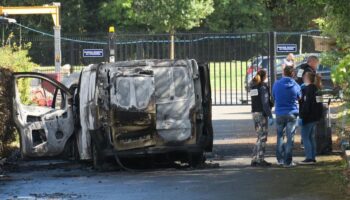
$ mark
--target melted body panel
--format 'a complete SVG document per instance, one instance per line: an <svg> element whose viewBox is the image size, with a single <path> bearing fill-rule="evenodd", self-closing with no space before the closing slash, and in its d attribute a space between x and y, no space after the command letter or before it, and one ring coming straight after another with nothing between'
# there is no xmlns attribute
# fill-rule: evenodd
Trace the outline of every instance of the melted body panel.
<svg viewBox="0 0 350 200"><path fill-rule="evenodd" d="M39 157L56 156L62 153L68 140L73 135L74 127L73 111L70 103L71 95L67 88L44 75L36 73L14 73L14 94L13 107L15 112L14 119L16 125L20 133L21 151L22 156L27 157ZM24 78L35 79L39 79L46 82L44 83L50 83L55 90L53 105L49 107L36 105L25 105L21 101L17 83L18 79L26 79ZM62 92L59 100L61 101L61 107L56 107L55 102L58 101L58 91Z"/></svg>
<svg viewBox="0 0 350 200"><path fill-rule="evenodd" d="M198 64L192 60L142 60L138 61L129 61L97 65L94 66L97 72L96 79L95 102L96 112L95 116L99 127L94 128L99 131L89 130L94 134L99 136L93 136L91 140L101 140L96 143L103 144L105 148L125 153L129 151L131 155L134 150L142 150L149 152L153 149L176 149L176 146L183 148L185 145L195 146L199 149L203 149L202 144L204 128L202 100L202 88L199 76ZM87 121L89 116L80 114L86 118L80 120ZM80 103L82 106L82 99Z"/></svg>
<svg viewBox="0 0 350 200"><path fill-rule="evenodd" d="M90 65L83 69L78 80L78 76L72 79L73 86L79 84L78 89L73 92L62 85L43 75L37 74L33 75L44 79L63 91L64 95L65 107L60 108L21 105L18 95L15 99L14 108L18 114L15 118L16 123L21 133L21 143L24 155L36 157L57 155L62 152L68 140L74 132L80 159L87 160L92 158L92 145L96 144L101 154L112 155L114 151L124 155L132 155L136 152L147 153L162 152L187 151L194 149L199 152L206 150L211 151L212 141L211 109L209 75L209 71L206 65L206 76L199 72L204 66L198 66L194 60L137 60L121 62Z"/></svg>

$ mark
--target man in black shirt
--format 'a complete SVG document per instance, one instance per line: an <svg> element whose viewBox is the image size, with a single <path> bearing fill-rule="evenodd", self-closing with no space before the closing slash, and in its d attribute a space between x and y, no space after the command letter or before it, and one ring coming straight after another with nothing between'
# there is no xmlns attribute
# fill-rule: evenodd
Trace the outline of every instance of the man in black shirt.
<svg viewBox="0 0 350 200"><path fill-rule="evenodd" d="M315 56L311 55L313 56L309 56L307 60L307 63L301 65L300 69L297 71L296 76L296 80L299 85L302 85L303 83L303 76L304 76L306 72L310 72L316 74L316 71L319 64L319 59Z"/></svg>
<svg viewBox="0 0 350 200"><path fill-rule="evenodd" d="M317 57L317 56L312 55L308 57L307 62L307 63L301 65L301 66L296 73L296 81L299 85L303 85L304 83L303 79L304 75L308 72L310 72L314 74L316 74L316 71L319 64L319 60ZM304 147L302 138L300 142L301 144L301 148L305 148Z"/></svg>

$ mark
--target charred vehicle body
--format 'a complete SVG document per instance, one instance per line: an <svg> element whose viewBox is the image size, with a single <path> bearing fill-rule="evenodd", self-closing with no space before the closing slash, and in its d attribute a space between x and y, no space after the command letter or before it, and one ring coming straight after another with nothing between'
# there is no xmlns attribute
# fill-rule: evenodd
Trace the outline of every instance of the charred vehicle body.
<svg viewBox="0 0 350 200"><path fill-rule="evenodd" d="M95 167L101 165L107 157L114 156L119 158L160 154L176 154L199 161L204 152L212 150L213 142L213 131L211 121L211 100L209 70L207 65L198 65L195 60L137 60L112 63L104 63L91 65L83 69L78 80L74 84L70 84L70 89L53 81L56 88L53 93L50 109L31 116L40 121L41 126L29 125L38 123L28 122L22 125L20 120L15 121L21 132L22 146L30 149L34 149L33 134L37 129L31 129L32 137L24 127L35 127L40 129L44 139L49 141L50 137L57 139L57 135L63 135L60 142L54 140L45 148L50 149L52 144L56 144L61 147L53 150L57 154L64 152L68 148L70 153L75 152L80 159L85 160L93 159ZM53 114L56 125L45 122ZM35 151L27 155L34 156L43 156ZM60 111L55 107L60 98ZM55 155L48 150L47 156ZM24 75L16 74L17 78ZM16 104L16 109L21 107ZM56 97L59 92L61 96ZM28 115L23 117L28 119Z"/></svg>

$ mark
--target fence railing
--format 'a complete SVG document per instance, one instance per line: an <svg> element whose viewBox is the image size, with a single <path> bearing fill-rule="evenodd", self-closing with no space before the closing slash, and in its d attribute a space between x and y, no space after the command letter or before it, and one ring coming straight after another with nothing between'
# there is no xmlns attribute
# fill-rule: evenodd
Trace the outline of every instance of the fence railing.
<svg viewBox="0 0 350 200"><path fill-rule="evenodd" d="M274 71L279 67L280 63L276 63L288 52L276 52L272 45L283 44L292 44L296 47L293 54L319 53L330 48L331 39L319 35L321 34L317 31L293 33L275 33L273 38L271 33L264 32L258 33L179 33L175 34L175 59L195 59L199 62L204 62L209 63L212 89L213 103L219 105L249 104L250 100L248 85L250 79L258 69L263 68L271 71L271 63L275 65ZM67 72L62 71L62 77L70 73L79 71L85 66L89 64L103 62L108 60L108 36L99 33L94 35L85 35L71 37L67 36L62 41L62 64L71 64L72 68ZM170 34L117 34L116 39L115 51L116 61L132 60L137 59L165 59L169 58L170 42ZM22 37L22 42L32 42L32 47L29 52L34 62L44 66L54 66L54 57L53 38L48 35L35 37ZM84 57L83 52L84 49L99 49L103 51L103 57ZM54 67L39 68L39 72L50 73L54 73ZM275 59L272 63L269 58Z"/></svg>

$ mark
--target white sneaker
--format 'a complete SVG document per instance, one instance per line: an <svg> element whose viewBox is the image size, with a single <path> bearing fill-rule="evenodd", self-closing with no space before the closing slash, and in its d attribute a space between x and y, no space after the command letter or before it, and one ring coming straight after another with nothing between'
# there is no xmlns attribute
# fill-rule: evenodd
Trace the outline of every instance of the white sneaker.
<svg viewBox="0 0 350 200"><path fill-rule="evenodd" d="M282 161L277 161L276 165L277 164L279 166L283 166L284 164L284 162Z"/></svg>
<svg viewBox="0 0 350 200"><path fill-rule="evenodd" d="M284 168L292 168L296 166L297 166L297 164L293 162L292 162L288 165L283 165Z"/></svg>

